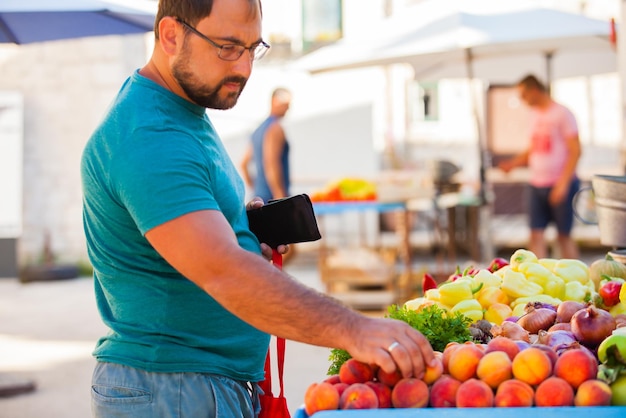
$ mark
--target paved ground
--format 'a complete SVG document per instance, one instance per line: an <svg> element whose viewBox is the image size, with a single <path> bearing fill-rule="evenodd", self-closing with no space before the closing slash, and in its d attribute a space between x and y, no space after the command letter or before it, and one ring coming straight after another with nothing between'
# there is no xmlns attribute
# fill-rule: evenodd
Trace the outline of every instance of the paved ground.
<svg viewBox="0 0 626 418"><path fill-rule="evenodd" d="M33 380L37 386L36 390L30 393L0 399L0 418L36 418L43 417L82 418L90 416L89 382L94 362L90 354L95 342L105 331L96 311L92 289L92 280L88 278L22 284L16 279L0 279L0 378L24 378ZM290 410L295 411L302 403L305 390L309 384L324 379L328 364L329 349L288 342L286 352L286 393ZM315 288L321 288L315 253L302 252L285 268L297 279ZM434 260L429 256L414 259L414 270L432 268ZM583 259L589 261L597 258L602 251L585 252ZM374 311L371 315L381 315Z"/></svg>
<svg viewBox="0 0 626 418"><path fill-rule="evenodd" d="M33 418L38 417L65 418L82 418L90 416L89 384L94 363L91 352L97 339L106 331L97 314L92 288L92 280L88 278L22 284L17 279L3 278L0 282L0 380L20 378L34 381L38 388L33 392L0 399L0 418ZM290 409L294 411L302 404L305 390L310 383L323 379L328 366L329 349L301 344L289 341L286 350L285 380L286 392ZM319 280L314 265L294 260L293 267L288 267L294 276L313 287L319 287Z"/></svg>

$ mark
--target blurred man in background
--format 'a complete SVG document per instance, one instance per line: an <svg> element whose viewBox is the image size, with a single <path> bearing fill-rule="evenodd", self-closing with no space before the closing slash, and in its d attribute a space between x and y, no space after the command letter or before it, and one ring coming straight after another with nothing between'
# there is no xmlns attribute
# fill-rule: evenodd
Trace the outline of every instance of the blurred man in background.
<svg viewBox="0 0 626 418"><path fill-rule="evenodd" d="M577 123L571 111L552 99L547 88L533 75L527 75L516 85L522 100L532 108L532 119L530 129L530 145L526 151L497 165L503 171L508 172L517 167L528 166L530 173L530 192L529 213L531 233L529 247L539 258L548 257L548 247L545 237L545 229L552 221L556 226L558 233L558 245L561 258L578 258L579 252L576 244L571 235L574 219L572 202L575 194L579 188L579 180L576 174L576 167L581 155L581 147L579 139Z"/></svg>

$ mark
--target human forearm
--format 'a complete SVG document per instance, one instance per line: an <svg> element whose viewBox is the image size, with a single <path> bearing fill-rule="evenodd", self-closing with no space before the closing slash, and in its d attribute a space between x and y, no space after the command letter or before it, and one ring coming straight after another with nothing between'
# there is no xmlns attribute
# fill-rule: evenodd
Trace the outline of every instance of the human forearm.
<svg viewBox="0 0 626 418"><path fill-rule="evenodd" d="M523 167L528 165L528 161L529 151L524 152L519 154L506 160L501 162L498 166L502 171L508 172L518 167Z"/></svg>
<svg viewBox="0 0 626 418"><path fill-rule="evenodd" d="M346 349L353 357L363 361L377 364L387 371L392 372L397 366L405 376L420 375L424 369L424 364L434 360L432 349L423 335L402 321L368 318L301 284L271 265L261 257L240 248L233 231L220 212L207 210L187 214L152 229L146 235L153 247L178 271L212 296L226 309L243 320L266 332L289 339L316 345ZM400 345L391 354L387 349L394 341Z"/></svg>

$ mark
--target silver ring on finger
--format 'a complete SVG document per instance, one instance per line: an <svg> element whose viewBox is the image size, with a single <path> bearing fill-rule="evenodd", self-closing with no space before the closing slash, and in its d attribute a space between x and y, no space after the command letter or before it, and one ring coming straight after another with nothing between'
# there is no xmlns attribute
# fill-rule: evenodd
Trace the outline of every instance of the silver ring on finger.
<svg viewBox="0 0 626 418"><path fill-rule="evenodd" d="M389 353L393 353L391 352L396 348L400 346L400 345L401 344L396 341L395 340L392 344L391 343L387 349L387 350Z"/></svg>

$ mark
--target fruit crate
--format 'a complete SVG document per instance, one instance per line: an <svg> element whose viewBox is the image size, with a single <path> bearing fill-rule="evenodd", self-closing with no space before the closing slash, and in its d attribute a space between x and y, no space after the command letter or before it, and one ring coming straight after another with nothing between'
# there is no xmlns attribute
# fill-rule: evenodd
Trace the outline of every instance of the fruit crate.
<svg viewBox="0 0 626 418"><path fill-rule="evenodd" d="M537 418L587 418L591 417L614 418L626 417L626 407L620 406L611 406L607 407L553 407L509 408L433 408L350 410L326 411L315 413L310 418L413 418L481 418L497 414L499 418L526 418L530 416ZM291 418L309 418L304 409L300 407Z"/></svg>
<svg viewBox="0 0 626 418"><path fill-rule="evenodd" d="M378 250L362 247L357 248L339 249L325 249L320 253L319 266L320 277L327 293L332 296L357 309L380 309L397 302L398 297L397 286L397 273L395 264L396 256L395 251L387 250Z"/></svg>

